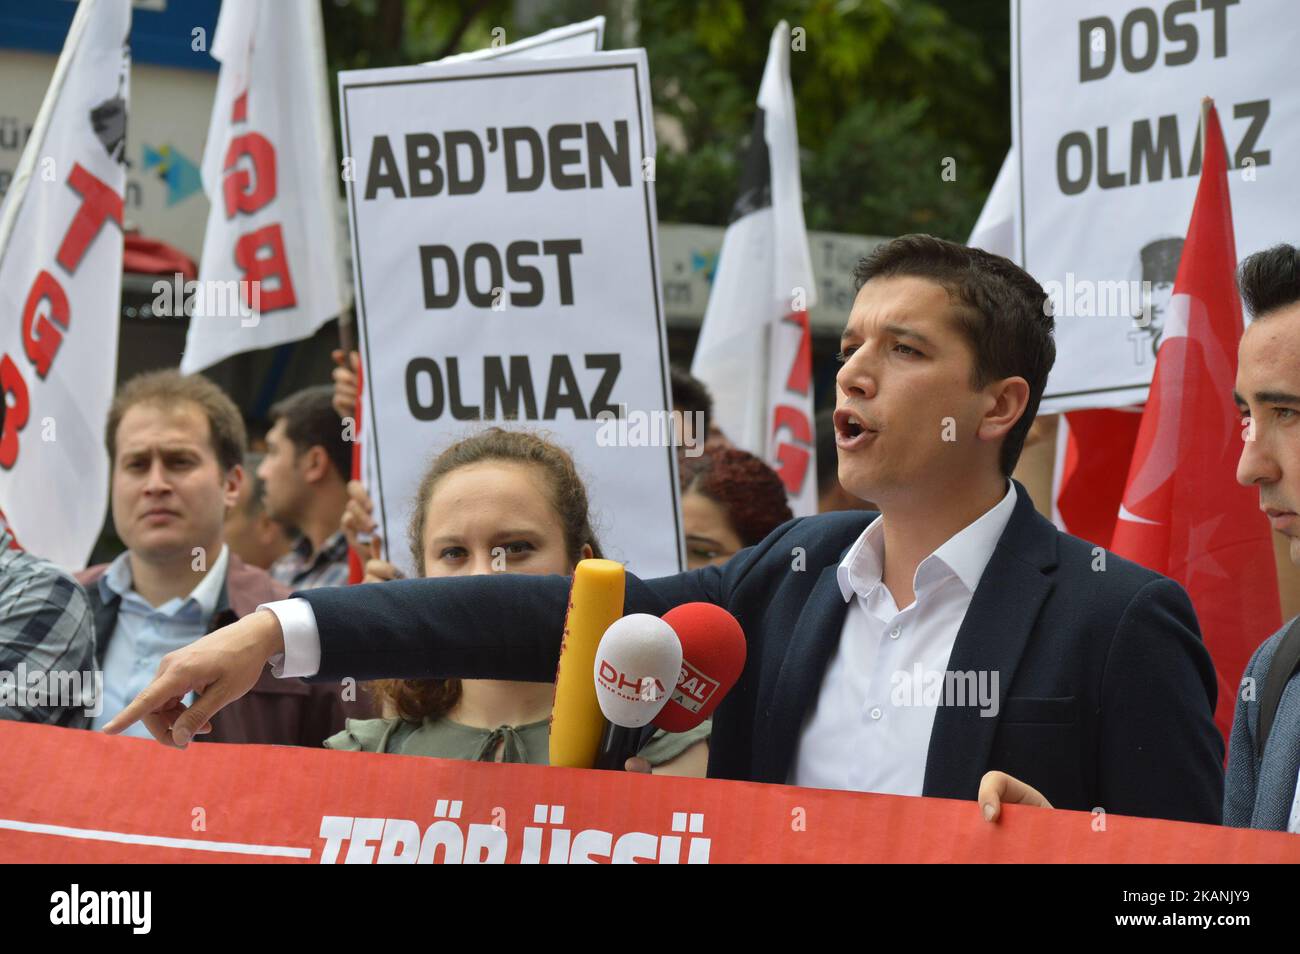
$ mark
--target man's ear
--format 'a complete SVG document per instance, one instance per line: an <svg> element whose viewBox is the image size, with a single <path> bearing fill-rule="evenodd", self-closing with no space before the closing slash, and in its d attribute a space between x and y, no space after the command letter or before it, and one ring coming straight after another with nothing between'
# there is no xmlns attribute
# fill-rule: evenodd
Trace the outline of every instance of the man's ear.
<svg viewBox="0 0 1300 954"><path fill-rule="evenodd" d="M227 515L237 506L240 493L246 474L241 464L237 464L225 473L223 480L223 501Z"/></svg>
<svg viewBox="0 0 1300 954"><path fill-rule="evenodd" d="M1023 377L1013 376L990 385L986 392L993 401L980 420L977 436L982 440L995 441L1003 439L1025 413L1028 404L1030 391L1028 383Z"/></svg>
<svg viewBox="0 0 1300 954"><path fill-rule="evenodd" d="M309 483L316 483L324 479L332 466L325 449L319 445L313 445L301 454L302 462L302 478Z"/></svg>

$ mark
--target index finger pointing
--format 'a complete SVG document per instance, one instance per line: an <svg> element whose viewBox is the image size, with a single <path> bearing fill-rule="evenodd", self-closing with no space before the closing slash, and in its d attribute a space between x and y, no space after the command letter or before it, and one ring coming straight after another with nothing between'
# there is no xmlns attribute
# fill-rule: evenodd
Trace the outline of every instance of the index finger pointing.
<svg viewBox="0 0 1300 954"><path fill-rule="evenodd" d="M171 720L165 718L162 713L180 704L180 700L192 689L184 678L171 671L160 674L130 703L104 726L103 731L108 734L119 734L138 721L144 720L147 728L159 741L171 743L170 730Z"/></svg>

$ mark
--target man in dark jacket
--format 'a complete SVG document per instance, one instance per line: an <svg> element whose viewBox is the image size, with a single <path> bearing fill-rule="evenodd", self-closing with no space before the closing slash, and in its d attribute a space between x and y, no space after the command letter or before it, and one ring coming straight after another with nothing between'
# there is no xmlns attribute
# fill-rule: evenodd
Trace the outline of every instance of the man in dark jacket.
<svg viewBox="0 0 1300 954"><path fill-rule="evenodd" d="M741 678L714 714L709 776L973 800L983 774L993 769L1032 778L1059 807L1204 822L1220 819L1223 743L1213 723L1216 681L1188 596L1176 583L1061 533L1037 513L1023 488L1010 479L1055 357L1050 310L1043 288L1009 260L926 236L905 236L881 246L855 270L859 291L842 337L835 420L841 484L882 513L835 513L789 522L726 564L654 580L628 579L624 611L658 613L699 599L727 607L745 628L749 650ZM553 678L569 590L563 577L498 576L408 581L318 590L270 607L176 655L108 731L142 718L160 741L186 745L195 728L254 683L265 661L280 652L282 674L314 677L449 676L533 680ZM187 711L180 697L199 685L206 689Z"/></svg>

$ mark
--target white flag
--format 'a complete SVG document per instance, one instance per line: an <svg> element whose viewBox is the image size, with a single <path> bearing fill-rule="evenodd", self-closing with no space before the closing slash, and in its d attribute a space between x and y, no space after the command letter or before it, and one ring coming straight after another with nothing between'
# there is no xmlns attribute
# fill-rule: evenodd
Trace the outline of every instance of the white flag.
<svg viewBox="0 0 1300 954"><path fill-rule="evenodd" d="M803 213L793 92L789 76L790 31L784 20L774 29L759 94L754 133L742 174L741 189L723 243L691 371L711 389L717 423L733 443L765 459L781 475L795 516L817 513L817 487L808 311L817 300Z"/></svg>
<svg viewBox="0 0 1300 954"><path fill-rule="evenodd" d="M1019 167L1014 150L1009 150L966 245L1001 255L1019 263L1016 223L1018 219L1017 204L1020 192L1019 181Z"/></svg>
<svg viewBox="0 0 1300 954"><path fill-rule="evenodd" d="M604 15L593 18L549 30L517 41L452 55L427 63L442 65L455 62L506 57L524 59L579 55L599 51L603 48L605 21ZM505 28L497 28L503 37Z"/></svg>
<svg viewBox="0 0 1300 954"><path fill-rule="evenodd" d="M0 508L20 545L71 570L83 567L101 530L105 514L109 474L103 434L115 383L123 254L122 224L129 75L130 0L81 0L52 79L0 213L0 398L8 405L0 446Z"/></svg>
<svg viewBox="0 0 1300 954"><path fill-rule="evenodd" d="M341 266L336 201L339 175L327 94L323 31L319 3L314 0L224 0L211 53L222 63L202 167L203 186L211 203L197 289L186 293L194 309L180 370L190 374L231 355L308 337L345 308L348 297Z"/></svg>

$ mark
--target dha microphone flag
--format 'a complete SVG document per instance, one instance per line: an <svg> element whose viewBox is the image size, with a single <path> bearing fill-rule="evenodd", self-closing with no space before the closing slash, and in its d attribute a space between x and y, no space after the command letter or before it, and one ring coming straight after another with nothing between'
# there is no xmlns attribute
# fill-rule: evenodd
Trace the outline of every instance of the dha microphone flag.
<svg viewBox="0 0 1300 954"><path fill-rule="evenodd" d="M131 6L129 0L84 0L77 7L54 74L0 212L0 399L9 405L0 445L0 505L15 536L26 549L67 568L82 568L103 526L109 474L103 431L115 383L123 254L122 222L129 87Z"/></svg>
<svg viewBox="0 0 1300 954"><path fill-rule="evenodd" d="M213 41L212 56L222 63L202 167L203 187L211 203L191 321L180 369L187 374L206 368L231 355L305 338L344 309L347 299L340 253L336 204L338 174L328 96L320 3L310 0L224 0Z"/></svg>
<svg viewBox="0 0 1300 954"><path fill-rule="evenodd" d="M621 770L626 760L638 752L641 727L648 725L668 702L670 687L676 686L682 665L682 645L671 625L656 616L639 613L622 617L611 624L602 637L597 651L593 674L598 702L608 724L602 735L595 768Z"/></svg>
<svg viewBox="0 0 1300 954"><path fill-rule="evenodd" d="M811 345L808 311L817 301L803 212L794 99L789 73L790 32L785 20L774 29L759 93L754 129L741 177L741 188L723 242L691 370L712 392L716 421L734 444L765 459L782 478L795 517L817 513L817 482L814 450Z"/></svg>
<svg viewBox="0 0 1300 954"><path fill-rule="evenodd" d="M1234 278L1237 263L1224 140L1216 111L1207 99L1203 107L1204 162L1150 388L1111 545L1115 553L1179 581L1189 593L1218 677L1218 705L1214 720L1226 739L1230 736L1239 680L1255 647L1280 626L1280 609L1271 533L1254 489L1237 484L1236 473L1243 435L1231 398L1236 377L1238 344L1244 329L1241 304Z"/></svg>

